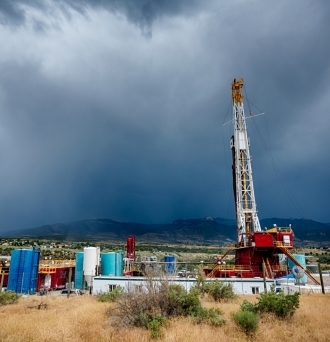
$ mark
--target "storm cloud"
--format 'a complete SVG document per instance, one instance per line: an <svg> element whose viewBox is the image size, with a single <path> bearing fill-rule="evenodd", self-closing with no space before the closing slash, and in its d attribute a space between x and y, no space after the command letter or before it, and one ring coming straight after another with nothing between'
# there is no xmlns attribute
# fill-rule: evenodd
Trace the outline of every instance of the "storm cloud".
<svg viewBox="0 0 330 342"><path fill-rule="evenodd" d="M327 174L330 162L328 156L330 118L328 114L330 83L329 6L327 1L278 1L271 5L260 0L223 2L215 1L105 1L57 1L19 0L0 2L0 177L1 181L0 204L1 230L25 228L49 223L98 218L149 223L171 222L176 219L215 216L234 218L229 141L232 130L231 121L231 83L234 78L243 77L246 85L246 112L265 115L248 118L256 197L260 217L306 217L323 222L330 222L326 204L330 182Z"/></svg>

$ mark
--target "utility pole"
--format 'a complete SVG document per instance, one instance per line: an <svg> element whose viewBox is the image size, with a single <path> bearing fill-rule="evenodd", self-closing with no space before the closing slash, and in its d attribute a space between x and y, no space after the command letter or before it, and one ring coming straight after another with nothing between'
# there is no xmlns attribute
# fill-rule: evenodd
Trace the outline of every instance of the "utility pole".
<svg viewBox="0 0 330 342"><path fill-rule="evenodd" d="M320 281L322 290L322 293L325 294L325 292L323 278L321 267L320 263L318 263L318 268L320 277Z"/></svg>
<svg viewBox="0 0 330 342"><path fill-rule="evenodd" d="M72 269L70 266L69 270L68 283L68 287L67 292L68 290L67 297L68 298L69 298L71 291L71 283L72 273Z"/></svg>

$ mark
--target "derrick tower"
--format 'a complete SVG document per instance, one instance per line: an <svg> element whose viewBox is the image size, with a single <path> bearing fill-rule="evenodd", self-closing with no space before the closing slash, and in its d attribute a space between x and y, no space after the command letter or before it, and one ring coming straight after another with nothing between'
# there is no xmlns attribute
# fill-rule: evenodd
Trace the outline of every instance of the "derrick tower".
<svg viewBox="0 0 330 342"><path fill-rule="evenodd" d="M236 212L237 232L238 244L241 245L246 246L250 233L261 231L260 225L257 213L253 182L252 174L251 159L249 149L249 140L247 134L246 120L244 110L242 89L243 85L243 79L241 78L232 82L232 97L233 113L234 135L231 137L230 146L232 153L232 162L233 182Z"/></svg>

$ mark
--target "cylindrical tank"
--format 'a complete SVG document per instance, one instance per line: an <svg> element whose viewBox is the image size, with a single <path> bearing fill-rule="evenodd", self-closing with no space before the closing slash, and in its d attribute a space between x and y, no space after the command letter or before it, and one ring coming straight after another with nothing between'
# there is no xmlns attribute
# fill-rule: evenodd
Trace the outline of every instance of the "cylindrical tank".
<svg viewBox="0 0 330 342"><path fill-rule="evenodd" d="M116 270L115 275L118 276L123 276L123 251L120 251L116 253Z"/></svg>
<svg viewBox="0 0 330 342"><path fill-rule="evenodd" d="M10 265L7 289L13 291L17 293L32 294L36 293L37 288L38 268L39 264L40 250L32 249L21 249L13 250L11 254L11 261Z"/></svg>
<svg viewBox="0 0 330 342"><path fill-rule="evenodd" d="M304 254L293 254L294 257L303 268L306 269L306 259ZM298 278L296 278L296 283L301 284L305 284L307 281L307 276L305 273L302 277ZM292 271L292 269L295 265L295 263L289 259L288 265L290 270Z"/></svg>
<svg viewBox="0 0 330 342"><path fill-rule="evenodd" d="M102 253L101 256L101 275L108 276L114 276L116 272L116 253L114 252L109 252L107 253Z"/></svg>
<svg viewBox="0 0 330 342"><path fill-rule="evenodd" d="M81 290L84 289L84 279L83 268L84 252L77 252L76 254L76 258L75 277L75 281L74 279L75 286L76 288Z"/></svg>
<svg viewBox="0 0 330 342"><path fill-rule="evenodd" d="M91 285L92 278L96 275L96 268L99 264L99 248L95 247L85 247L84 250L83 269L84 273L84 277L87 283L87 286L90 287Z"/></svg>
<svg viewBox="0 0 330 342"><path fill-rule="evenodd" d="M164 256L164 258L165 268L164 266L165 273L170 274L174 274L176 271L176 262L175 256L167 255L168 256Z"/></svg>
<svg viewBox="0 0 330 342"><path fill-rule="evenodd" d="M135 259L135 240L136 240L135 236L134 236L130 235L132 236L127 237L126 253L126 257L130 259Z"/></svg>
<svg viewBox="0 0 330 342"><path fill-rule="evenodd" d="M31 274L30 293L36 293L37 289L38 274L40 255L40 249L37 249L33 248L33 262Z"/></svg>

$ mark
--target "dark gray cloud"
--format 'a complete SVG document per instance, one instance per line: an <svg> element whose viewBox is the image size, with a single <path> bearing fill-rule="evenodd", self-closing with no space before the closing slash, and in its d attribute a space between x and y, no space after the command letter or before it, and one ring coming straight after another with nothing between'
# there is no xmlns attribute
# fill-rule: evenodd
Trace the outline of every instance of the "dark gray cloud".
<svg viewBox="0 0 330 342"><path fill-rule="evenodd" d="M330 66L328 37L330 24L327 18L330 7L327 2L299 1L278 1L272 8L260 1L230 3L179 1L54 1L42 2L24 0L0 4L2 53L0 59L0 177L2 181L0 203L1 230L29 227L50 223L90 218L110 218L118 220L146 222L165 222L186 217L221 216L234 218L229 143L232 127L223 123L231 119L230 90L232 78L243 77L253 113L266 112L263 116L248 119L257 203L260 217L308 217L325 222L330 222L326 208L329 180L327 174L330 162L326 158L330 120L327 114ZM269 153L264 148L264 144L271 148Z"/></svg>
<svg viewBox="0 0 330 342"><path fill-rule="evenodd" d="M169 16L182 15L188 15L196 11L199 2L195 0L183 0L179 1L173 0L82 0L61 0L45 2L38 0L15 0L14 2L9 0L3 0L0 4L0 24L17 25L25 24L27 16L29 15L29 9L37 9L41 10L45 13L53 15L56 10L61 11L68 19L72 19L72 11L79 13L85 16L90 9L107 10L119 16L124 16L128 20L138 26L147 37L151 37L152 33L152 24L157 18ZM37 21L36 28L44 27L47 24L41 21Z"/></svg>
<svg viewBox="0 0 330 342"><path fill-rule="evenodd" d="M3 24L17 24L21 23L25 21L25 14L24 12L17 3L13 3L13 2L9 0L5 0L0 3L0 23Z"/></svg>

